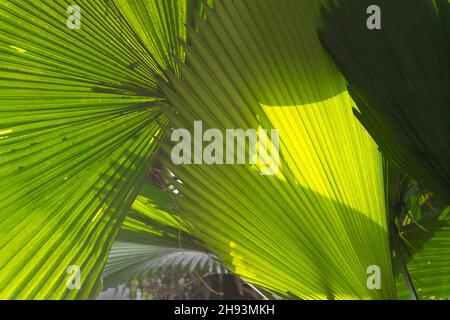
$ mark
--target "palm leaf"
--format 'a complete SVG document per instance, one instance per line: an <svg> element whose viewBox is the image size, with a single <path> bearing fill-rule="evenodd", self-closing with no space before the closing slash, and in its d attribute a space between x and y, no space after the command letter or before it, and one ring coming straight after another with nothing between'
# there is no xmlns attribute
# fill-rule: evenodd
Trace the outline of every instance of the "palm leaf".
<svg viewBox="0 0 450 320"><path fill-rule="evenodd" d="M180 64L182 80L173 79L165 90L173 109L164 109L175 128L186 128L192 132L194 120L202 120L204 130L211 128L225 129L276 128L280 130L281 170L274 176L261 176L257 165L174 165L166 158L167 166L182 183L173 182L182 195L177 201L180 216L191 224L192 231L237 274L254 283L286 297L343 299L348 298L395 298L395 292L388 243L382 160L375 144L353 116L350 99L343 79L322 50L315 31L320 19L318 1L242 1L214 1L214 10L206 9L207 21L198 21L199 33L187 32L192 45L185 46L189 66ZM383 273L381 290L368 290L366 269L371 265L378 265Z"/></svg>
<svg viewBox="0 0 450 320"><path fill-rule="evenodd" d="M450 6L448 0L389 1L385 0L376 1L382 12L382 30L369 30L365 27L368 16L364 14L373 1L365 0L338 1L330 0L324 13L324 31L321 35L324 44L339 66L349 83L350 91L360 110L355 112L361 122L371 134L391 163L410 175L449 202L450 198L450 90Z"/></svg>
<svg viewBox="0 0 450 320"><path fill-rule="evenodd" d="M164 247L134 243L116 241L111 249L108 260L103 272L103 280L104 288L116 287L135 279L143 280L162 275L167 276L180 276L190 273L195 273L201 277L207 274L220 273L226 273L227 271L215 257L207 252L194 250L182 249L175 247Z"/></svg>
<svg viewBox="0 0 450 320"><path fill-rule="evenodd" d="M173 59L174 55L183 60L184 54L182 48L179 44L179 39L186 40L186 29L185 24L188 19L189 9L193 12L195 8L191 8L191 0L136 0L132 1L124 0L114 0L127 22L129 21L133 29L146 47L152 54L161 70L171 70L178 74L178 68Z"/></svg>
<svg viewBox="0 0 450 320"><path fill-rule="evenodd" d="M181 276L188 273L197 273L200 277L210 273L226 273L227 271L219 261L204 248L204 244L189 233L185 222L174 214L174 204L169 193L163 191L156 185L146 182L142 187L122 227L110 252L108 260L103 272L103 283L105 288L115 287L135 279L145 280L157 276ZM173 192L172 196L177 197Z"/></svg>
<svg viewBox="0 0 450 320"><path fill-rule="evenodd" d="M405 256L410 257L407 266L418 295L419 299L446 299L450 298L450 226L448 221L441 221L425 220L417 222L419 224L412 224L405 228L402 233L402 237L404 240ZM409 298L408 291L405 284L401 279L397 279L397 287L399 298L404 299Z"/></svg>
<svg viewBox="0 0 450 320"><path fill-rule="evenodd" d="M164 246L189 249L198 249L202 246L199 240L189 233L186 226L187 222L183 221L173 213L174 209L174 205L168 194L162 191L159 187L147 182L142 187L140 192L132 206L131 210L124 221L117 239L123 242L130 242L164 247Z"/></svg>
<svg viewBox="0 0 450 320"><path fill-rule="evenodd" d="M158 124L167 122L159 110L160 94L158 80L170 65L142 36L138 31L139 22L129 16L125 6L120 11L115 2L81 0L76 3L81 9L81 29L73 30L66 27L68 1L0 0L0 90L1 94L0 115L0 298L32 299L55 298L87 298L98 293L98 279L113 241L138 191L142 174L163 136ZM70 275L65 272L70 265L81 269L81 288L70 290L67 285ZM171 34L160 35L158 46L170 48L180 31L170 28ZM169 27L168 23L181 24L175 15L163 27Z"/></svg>

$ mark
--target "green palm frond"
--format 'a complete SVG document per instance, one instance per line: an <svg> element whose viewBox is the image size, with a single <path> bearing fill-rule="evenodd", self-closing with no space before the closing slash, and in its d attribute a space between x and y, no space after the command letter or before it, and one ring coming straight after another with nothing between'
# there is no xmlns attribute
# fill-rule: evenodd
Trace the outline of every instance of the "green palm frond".
<svg viewBox="0 0 450 320"><path fill-rule="evenodd" d="M163 246L187 249L199 249L203 246L201 242L188 232L187 221L182 221L174 212L175 206L167 192L163 192L159 187L147 182L143 185L124 222L118 235L117 240L124 242L130 242L151 245L165 247Z"/></svg>
<svg viewBox="0 0 450 320"><path fill-rule="evenodd" d="M114 2L123 14L126 21L129 21L133 29L146 47L151 52L161 70L171 70L178 74L178 67L174 61L173 56L183 59L184 53L179 43L180 40L186 40L186 23L188 20L189 9L193 13L196 8L191 8L191 4L192 0L135 0L131 1L127 0L115 0Z"/></svg>
<svg viewBox="0 0 450 320"><path fill-rule="evenodd" d="M182 183L173 182L182 196L178 198L180 216L190 222L192 229L225 264L237 274L254 283L286 297L343 299L348 298L395 298L395 292L388 240L383 181L383 163L375 144L353 116L351 99L346 90L345 82L324 52L316 35L316 28L320 20L319 1L242 1L214 1L214 10L207 9L207 20L198 22L199 33L188 33L192 45L185 48L190 66L180 64L182 80L173 79L165 91L173 109L164 109L175 128L187 128L192 132L194 120L202 120L203 130L217 128L225 133L225 129L249 128L280 129L280 171L274 176L262 176L258 165L174 165L166 159L168 167ZM381 290L370 290L367 285L367 268L373 264L381 267Z"/></svg>
<svg viewBox="0 0 450 320"><path fill-rule="evenodd" d="M420 221L416 224L412 224L405 228L402 233L403 245L405 249L404 255L409 258L407 266L419 299L446 299L450 298L450 225L448 221L441 221L425 220ZM399 298L408 300L409 296L405 283L401 279L397 279L397 287Z"/></svg>
<svg viewBox="0 0 450 320"><path fill-rule="evenodd" d="M450 239L450 235L446 230L448 226L448 221L445 215L446 209L443 203L433 195L423 190L416 181L404 174L399 173L394 167L388 166L387 186L390 210L390 225L392 229L391 239L395 253L394 264L397 275L396 280L398 296L402 299L432 299L446 297L450 297L450 288L448 284L447 269L450 265L448 260L449 252L447 243Z"/></svg>
<svg viewBox="0 0 450 320"><path fill-rule="evenodd" d="M185 223L174 212L174 204L169 193L163 191L157 186L147 182L142 187L126 219L110 252L108 260L103 272L103 280L104 288L116 287L133 279L145 280L151 277L176 275L180 276L190 273L196 273L199 277L212 273L227 273L227 269L218 261L216 257L207 251L204 244L189 233Z"/></svg>
<svg viewBox="0 0 450 320"><path fill-rule="evenodd" d="M393 211L391 186L385 187L386 166L381 153L393 164L448 201L450 197L450 10L448 0L377 0L382 9L382 30L365 30L367 0L330 0L310 1L288 0L79 0L74 4L67 0L0 0L0 299L83 299L96 297L102 288L101 274L106 287L154 276L232 272L258 286L285 298L320 299L392 299L406 296L405 285L394 275L390 235L398 236ZM445 298L449 296L448 210L432 216L436 221L415 220L429 216L418 210L411 214L411 226L400 225L402 246L412 253L406 264L420 298ZM237 150L223 141L227 129L263 129L279 131L280 157L272 157L278 140L276 135L259 145L258 154L250 160L251 151L244 148L247 165L176 165L169 159L173 145L165 142L173 129L185 128L193 134L194 121L202 121L203 131L214 127L224 135L216 140L216 156ZM161 146L160 160L164 163L169 191L145 182L146 173ZM80 8L80 28L70 28L66 23L75 7ZM374 266L380 268L380 287L372 288L368 282ZM202 155L206 143L193 146L192 159ZM80 287L73 285L73 267L79 271ZM420 207L426 201L419 195L408 199ZM338 64L336 68L326 48Z"/></svg>
<svg viewBox="0 0 450 320"><path fill-rule="evenodd" d="M0 298L30 299L57 298L85 298L98 292L98 279L113 241L139 189L142 173L163 138L163 133L159 126L167 121L160 111L159 104L162 99L158 83L164 72L172 67L168 51L173 51L174 40L182 35L181 26L186 17L178 14L178 9L159 1L169 21L155 15L154 27L158 30L169 29L168 33L158 34L157 44L150 43L139 27L142 21L131 15L127 7L118 7L118 2L82 0L76 2L81 9L81 29L69 29L66 24L70 2L61 0L0 0L0 9L0 266ZM67 283L71 276L66 272L71 265L80 269L81 288L70 290ZM175 31L169 24L180 26ZM153 51L156 45L163 51Z"/></svg>
<svg viewBox="0 0 450 320"><path fill-rule="evenodd" d="M103 284L104 288L116 287L135 279L143 280L162 275L167 276L171 276L175 275L180 276L191 273L195 273L200 277L210 274L223 273L227 273L226 269L213 255L203 251L158 246L116 241L111 249L108 260L103 271Z"/></svg>
<svg viewBox="0 0 450 320"><path fill-rule="evenodd" d="M401 0L396 1L384 0L375 1L381 10L381 30L371 30L366 27L366 10L374 2L367 0L329 0L324 11L324 30L321 36L323 43L336 61L349 83L350 92L359 109L355 114L370 133L390 162L450 202L450 23L450 5L448 0L419 0L415 1Z"/></svg>

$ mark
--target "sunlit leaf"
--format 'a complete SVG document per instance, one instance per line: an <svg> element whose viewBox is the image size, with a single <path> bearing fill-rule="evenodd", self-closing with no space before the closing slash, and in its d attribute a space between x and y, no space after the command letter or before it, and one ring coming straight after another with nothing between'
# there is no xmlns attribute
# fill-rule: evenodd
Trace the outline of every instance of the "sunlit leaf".
<svg viewBox="0 0 450 320"><path fill-rule="evenodd" d="M280 129L280 172L273 176L261 176L262 166L244 165L174 165L166 158L167 165L181 182L173 181L182 196L176 201L180 206L180 216L190 223L193 232L237 274L254 283L286 297L327 299L361 298L396 298L389 251L384 193L382 160L375 144L353 115L351 99L346 90L345 82L322 49L315 32L320 18L318 1L227 1L214 1L214 11L207 10L207 20L199 22L199 34L188 33L192 46L186 46L188 66L181 64L182 80L173 79L165 91L173 110L164 109L175 128L186 128L193 134L194 121L202 120L203 129L216 128L225 133L225 129ZM367 268L372 265L380 266L382 283L380 290L370 290L367 285Z"/></svg>
<svg viewBox="0 0 450 320"><path fill-rule="evenodd" d="M0 240L0 298L30 299L57 298L86 298L99 292L99 277L113 241L138 191L142 174L163 136L158 123L166 123L158 105L160 99L158 80L162 72L155 59L114 4L103 1L76 1L80 9L81 29L69 29L67 25L69 1L43 1L0 1ZM78 269L80 274L79 288L68 285L74 279L69 271Z"/></svg>
<svg viewBox="0 0 450 320"><path fill-rule="evenodd" d="M384 155L403 172L412 176L450 203L450 21L450 5L448 0L419 0L415 1L401 0L380 0L376 2L381 12L381 30L371 30L366 27L366 21L370 15L366 14L367 8L374 3L369 0L329 0L324 15L324 30L321 36L323 43L336 61L349 83L350 92L359 109L355 113L361 122L379 145Z"/></svg>

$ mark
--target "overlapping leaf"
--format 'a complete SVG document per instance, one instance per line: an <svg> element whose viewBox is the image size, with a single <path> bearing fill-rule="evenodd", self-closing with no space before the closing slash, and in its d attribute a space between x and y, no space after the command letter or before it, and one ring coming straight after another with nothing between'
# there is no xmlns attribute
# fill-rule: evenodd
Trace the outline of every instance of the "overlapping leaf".
<svg viewBox="0 0 450 320"><path fill-rule="evenodd" d="M71 29L66 25L70 1L0 0L0 239L0 297L21 299L64 298L86 298L98 292L98 279L115 236L138 191L141 174L163 135L157 124L166 122L157 104L161 99L157 81L171 65L161 65L160 55L141 38L137 28L139 21L127 20L115 2L80 0L76 4L80 10L81 29ZM68 290L72 274L66 272L69 266L78 267L81 272L81 289ZM159 41L170 48L169 34L164 34ZM178 37L179 30L171 30L171 38Z"/></svg>
<svg viewBox="0 0 450 320"><path fill-rule="evenodd" d="M230 274L229 270L212 254L205 249L205 244L193 236L189 234L186 221L182 221L174 212L175 204L171 198L178 196L176 192L164 192L152 182L147 181L143 185L132 207L124 222L113 246L102 274L103 288L117 288L124 284L129 285L135 281L142 284L160 279L174 278L176 279L198 277L203 286L209 287L204 277L218 275ZM151 173L153 177L157 176L156 180L160 183L162 177L158 174Z"/></svg>
<svg viewBox="0 0 450 320"><path fill-rule="evenodd" d="M143 186L128 215L110 252L108 261L103 272L103 283L105 288L114 287L135 279L148 279L153 276L164 276L189 274L194 272L201 276L211 273L226 273L227 271L217 259L205 249L203 243L188 233L185 222L181 221L173 212L174 205L168 193L164 192L156 186L147 182Z"/></svg>
<svg viewBox="0 0 450 320"><path fill-rule="evenodd" d="M175 128L186 128L193 134L193 121L202 120L203 130L216 128L225 134L225 129L279 129L281 150L280 161L281 170L274 176L260 176L261 165L174 165L166 158L167 165L182 183L173 182L183 195L177 202L181 206L180 215L192 224L192 229L234 272L250 281L287 297L344 299L349 298L395 298L395 292L388 243L383 185L382 161L375 144L353 116L351 100L345 88L345 82L323 51L316 35L320 3L315 1L242 1L214 1L214 10L207 10L207 20L199 22L199 34L188 33L192 46L186 46L188 65L180 65L183 80L174 79L165 91L174 110L166 112ZM383 273L381 290L368 290L366 269L371 265L378 265ZM201 148L197 147L193 153L201 154Z"/></svg>
<svg viewBox="0 0 450 320"><path fill-rule="evenodd" d="M116 241L111 249L108 261L103 271L104 277L104 288L114 287L135 279L139 279L143 280L162 275L167 276L176 275L181 276L185 274L196 273L200 278L206 274L223 273L227 270L214 257L214 256L203 251L190 250L173 247L164 247L125 242Z"/></svg>
<svg viewBox="0 0 450 320"><path fill-rule="evenodd" d="M163 191L156 185L146 182L142 187L125 220L118 235L117 240L123 242L128 242L159 246L164 247L190 249L199 250L203 245L201 242L188 232L188 222L182 220L174 213L175 209L175 205L171 199L169 193Z"/></svg>
<svg viewBox="0 0 450 320"><path fill-rule="evenodd" d="M404 240L405 254L409 259L407 266L419 299L446 299L450 298L450 227L448 221L427 221L425 220L409 226L401 233ZM401 279L397 279L397 285L399 298L404 299L409 299L409 295L405 284Z"/></svg>
<svg viewBox="0 0 450 320"><path fill-rule="evenodd" d="M448 0L419 0L415 1L401 0L394 1L386 0L373 1L365 0L329 0L324 15L324 30L322 34L323 43L336 61L349 83L352 95L359 109L356 115L378 144L390 162L450 202L450 5ZM366 12L370 5L377 5L381 13L381 30L371 30L366 27L366 21L369 17Z"/></svg>

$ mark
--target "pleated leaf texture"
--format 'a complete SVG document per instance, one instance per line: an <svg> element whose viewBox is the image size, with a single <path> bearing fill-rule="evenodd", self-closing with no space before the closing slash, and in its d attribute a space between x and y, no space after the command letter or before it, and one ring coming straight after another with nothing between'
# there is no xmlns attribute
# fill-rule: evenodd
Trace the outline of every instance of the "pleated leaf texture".
<svg viewBox="0 0 450 320"><path fill-rule="evenodd" d="M358 106L357 116L378 144L384 155L396 166L419 181L423 185L450 202L450 5L448 0L399 0L395 1L385 0L372 1L366 0L329 0L324 11L324 26L321 38L325 46L339 66L349 83L351 94ZM370 5L377 5L381 14L381 29L370 30L365 25L371 14L365 14Z"/></svg>
<svg viewBox="0 0 450 320"><path fill-rule="evenodd" d="M108 260L103 273L103 280L104 288L115 288L121 285L130 283L133 280L139 280L143 282L154 277L180 277L187 275L195 274L199 277L203 277L209 274L222 274L227 273L227 269L223 267L219 261L212 255L204 251L188 249L184 249L176 247L166 247L135 243L116 241L111 249Z"/></svg>
<svg viewBox="0 0 450 320"><path fill-rule="evenodd" d="M126 6L124 2L81 0L76 2L79 9L70 6L71 2L60 0L0 0L0 289L0 299L49 299L94 297L100 289L100 275L115 237L138 192L142 174L163 136L159 123L167 122L157 105L161 98L158 82L169 68L174 73L172 56L174 43L186 36L182 28L168 28L168 24L182 26L186 21L187 1L134 1ZM81 29L68 28L69 19L79 12ZM71 285L75 275L72 270L78 270L80 289ZM151 21L155 29L143 31L142 20ZM134 15L138 8L141 13L140 20Z"/></svg>
<svg viewBox="0 0 450 320"><path fill-rule="evenodd" d="M320 1L219 0L214 2L214 9L206 10L206 20L198 20L198 32L187 31L191 44L185 47L187 64L180 63L181 80L174 77L164 89L170 104L164 111L176 129L188 129L193 136L194 121L202 121L203 131L214 127L224 133L226 129L279 129L280 169L275 175L261 175L263 167L249 163L242 165L173 164L170 158L172 148L166 147L162 159L177 178L172 181L182 196L176 198L179 215L189 223L193 233L206 243L211 251L219 256L227 267L250 282L289 298L316 299L390 299L396 297L388 240L382 158L374 142L352 113L352 101L346 89L345 81L322 48L316 32L320 19ZM370 266L379 266L381 273L381 287L373 290L368 283ZM261 158L275 143L274 139L259 148ZM196 145L193 154L201 155L200 146Z"/></svg>
<svg viewBox="0 0 450 320"><path fill-rule="evenodd" d="M175 276L179 277L188 274L195 273L199 276L210 274L221 274L229 272L216 258L205 249L205 245L186 230L186 222L180 220L173 211L174 205L169 192L164 192L157 186L146 181L141 189L137 198L133 204L132 209L125 220L109 254L108 260L102 274L104 288L116 287L135 279L145 281L152 277L162 276L167 277Z"/></svg>
<svg viewBox="0 0 450 320"><path fill-rule="evenodd" d="M163 191L159 187L148 181L145 181L139 193L122 225L116 240L123 242L131 242L135 243L155 245L163 247L175 247L186 249L193 249L197 250L204 247L203 243L193 235L189 233L188 222L180 219L174 211L176 207L171 198L172 193Z"/></svg>
<svg viewBox="0 0 450 320"><path fill-rule="evenodd" d="M436 221L425 220L419 221L417 225L412 224L406 228L402 233L407 253L406 255L410 258L407 265L410 274L419 299L448 299L450 296L450 224L448 220ZM406 283L399 278L397 284L398 295L400 299L408 299L410 298Z"/></svg>

